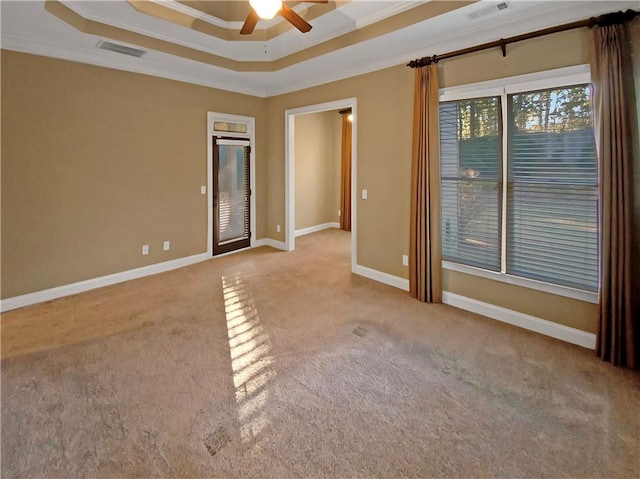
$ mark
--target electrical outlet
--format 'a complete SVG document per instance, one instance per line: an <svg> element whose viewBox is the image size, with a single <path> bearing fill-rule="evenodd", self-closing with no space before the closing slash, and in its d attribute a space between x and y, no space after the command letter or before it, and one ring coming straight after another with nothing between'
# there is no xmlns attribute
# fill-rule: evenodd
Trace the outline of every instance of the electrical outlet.
<svg viewBox="0 0 640 479"><path fill-rule="evenodd" d="M276 227L276 229L278 233L281 232L281 225L278 224Z"/></svg>
<svg viewBox="0 0 640 479"><path fill-rule="evenodd" d="M207 188L206 186L201 186L200 191L201 194L204 195L206 194Z"/></svg>
<svg viewBox="0 0 640 479"><path fill-rule="evenodd" d="M149 253L149 245L143 245L142 248L142 255L148 255Z"/></svg>
<svg viewBox="0 0 640 479"><path fill-rule="evenodd" d="M163 250L166 251L170 250L170 241L164 241L163 244Z"/></svg>
<svg viewBox="0 0 640 479"><path fill-rule="evenodd" d="M409 255L402 255L402 262L403 266L408 266L409 261L408 256Z"/></svg>

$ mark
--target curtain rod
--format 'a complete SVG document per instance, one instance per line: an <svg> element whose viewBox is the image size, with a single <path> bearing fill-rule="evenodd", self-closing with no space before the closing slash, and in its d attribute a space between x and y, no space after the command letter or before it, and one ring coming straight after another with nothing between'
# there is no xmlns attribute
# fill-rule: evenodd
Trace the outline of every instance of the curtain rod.
<svg viewBox="0 0 640 479"><path fill-rule="evenodd" d="M560 32L585 27L606 26L628 22L636 16L640 14L640 12L629 9L624 12L620 11L602 15L598 17L592 17L588 19L577 21L548 28L502 39L438 55L429 56L410 61L407 65L412 68L417 68L429 65L432 63L437 63L442 60L488 49L498 47L502 50L503 57L506 57L506 46L509 44L538 37Z"/></svg>

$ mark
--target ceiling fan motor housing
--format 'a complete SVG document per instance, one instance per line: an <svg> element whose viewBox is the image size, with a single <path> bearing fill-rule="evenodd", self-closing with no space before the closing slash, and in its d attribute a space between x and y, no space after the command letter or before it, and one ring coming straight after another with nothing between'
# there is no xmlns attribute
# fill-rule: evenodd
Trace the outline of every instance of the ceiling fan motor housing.
<svg viewBox="0 0 640 479"><path fill-rule="evenodd" d="M257 23L261 19L270 19L279 14L300 31L305 34L312 29L312 26L297 13L286 5L280 0L249 0L251 9L240 31L240 34L247 35L253 32ZM302 0L308 3L328 3L328 0Z"/></svg>

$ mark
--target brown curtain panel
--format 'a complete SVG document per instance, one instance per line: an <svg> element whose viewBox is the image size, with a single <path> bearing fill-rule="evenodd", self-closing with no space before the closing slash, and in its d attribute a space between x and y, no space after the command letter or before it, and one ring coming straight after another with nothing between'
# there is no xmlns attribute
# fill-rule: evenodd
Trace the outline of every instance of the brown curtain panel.
<svg viewBox="0 0 640 479"><path fill-rule="evenodd" d="M352 123L349 119L349 113L342 113L342 142L341 165L341 207L340 228L345 231L351 231L351 192L352 136Z"/></svg>
<svg viewBox="0 0 640 479"><path fill-rule="evenodd" d="M632 261L633 195L632 159L634 153L632 131L635 99L630 48L626 25L620 24L594 28L594 74L596 122L600 173L601 221L601 242L600 265L601 272L600 311L597 346L597 355L615 365L638 368L640 360L639 348L640 318L637 293L632 287L632 277L640 273L637 261Z"/></svg>
<svg viewBox="0 0 640 479"><path fill-rule="evenodd" d="M423 302L438 303L442 301L441 231L440 223L439 132L438 79L437 65L431 65L415 69L412 164L410 246L409 256L410 294Z"/></svg>

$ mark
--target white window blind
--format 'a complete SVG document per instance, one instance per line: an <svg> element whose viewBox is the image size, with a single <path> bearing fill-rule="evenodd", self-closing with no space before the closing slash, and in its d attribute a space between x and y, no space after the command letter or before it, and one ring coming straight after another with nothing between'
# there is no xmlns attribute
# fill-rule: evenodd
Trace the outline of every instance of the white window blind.
<svg viewBox="0 0 640 479"><path fill-rule="evenodd" d="M591 91L589 85L574 85L549 89L440 103L441 190L442 216L442 253L445 260L514 276L592 292L598 291L598 176L591 107Z"/></svg>
<svg viewBox="0 0 640 479"><path fill-rule="evenodd" d="M442 218L442 253L444 259L496 271L500 271L502 183L500 121L501 112L500 97L484 98L440 103L441 200Z"/></svg>
<svg viewBox="0 0 640 479"><path fill-rule="evenodd" d="M597 195L598 179L589 85L570 87L509 95L508 138L509 142L507 200L507 273L523 277L590 291L598 291L598 226Z"/></svg>
<svg viewBox="0 0 640 479"><path fill-rule="evenodd" d="M247 238L251 235L249 229L250 219L249 212L250 202L249 147L239 143L245 142L230 140L218 140L217 145L219 149L218 170L218 216L219 226L218 243L221 245Z"/></svg>

